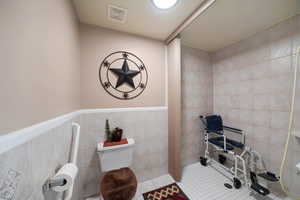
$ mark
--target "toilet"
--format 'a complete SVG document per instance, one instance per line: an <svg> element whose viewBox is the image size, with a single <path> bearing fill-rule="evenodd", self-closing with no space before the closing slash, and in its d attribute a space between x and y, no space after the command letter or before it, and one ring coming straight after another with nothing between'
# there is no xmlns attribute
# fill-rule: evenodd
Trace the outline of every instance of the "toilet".
<svg viewBox="0 0 300 200"><path fill-rule="evenodd" d="M137 184L137 180L135 175L133 171L129 168L132 163L133 149L135 142L132 138L127 140L128 144L124 144L104 147L104 142L97 144L97 152L101 168L101 172L105 174L104 175L101 180L100 185L100 189L102 196L102 200L131 200L134 196L136 192Z"/></svg>

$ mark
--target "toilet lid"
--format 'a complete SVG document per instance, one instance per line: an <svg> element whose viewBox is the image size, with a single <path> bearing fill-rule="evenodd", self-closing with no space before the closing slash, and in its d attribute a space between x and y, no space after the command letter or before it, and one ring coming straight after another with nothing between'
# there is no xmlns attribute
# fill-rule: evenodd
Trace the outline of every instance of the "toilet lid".
<svg viewBox="0 0 300 200"><path fill-rule="evenodd" d="M131 200L134 196L136 192L137 186L137 180L135 175L133 171L129 168L121 168L123 169L114 170L107 172L104 176L101 182L100 190L102 194L104 200Z"/></svg>

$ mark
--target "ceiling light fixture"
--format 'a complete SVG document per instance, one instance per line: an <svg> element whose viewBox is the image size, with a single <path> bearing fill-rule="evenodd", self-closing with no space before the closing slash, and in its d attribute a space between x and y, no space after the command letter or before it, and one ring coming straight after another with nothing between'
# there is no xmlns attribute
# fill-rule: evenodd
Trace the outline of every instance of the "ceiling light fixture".
<svg viewBox="0 0 300 200"><path fill-rule="evenodd" d="M178 1L179 0L152 0L155 6L160 9L168 9L174 6Z"/></svg>

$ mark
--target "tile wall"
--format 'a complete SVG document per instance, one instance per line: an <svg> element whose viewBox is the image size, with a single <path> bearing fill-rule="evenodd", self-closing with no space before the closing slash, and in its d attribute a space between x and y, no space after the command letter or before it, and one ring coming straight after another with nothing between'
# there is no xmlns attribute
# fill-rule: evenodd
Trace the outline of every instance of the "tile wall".
<svg viewBox="0 0 300 200"><path fill-rule="evenodd" d="M203 152L203 127L199 119L199 115L205 115L213 113L213 73L211 65L211 60L209 54L198 50L183 46L182 47L182 156L182 165L185 166L199 161L200 153Z"/></svg>
<svg viewBox="0 0 300 200"><path fill-rule="evenodd" d="M63 124L45 132L41 135L0 155L0 200L39 200L46 199L53 200L59 196L54 193L47 193L45 197L42 192L42 186L49 177L53 176L58 169L69 161L72 132L71 122L78 122L81 126L81 134L78 161L79 173L75 182L73 200L82 200L86 197L94 195L99 193L99 185L101 174L96 148L97 143L105 139L104 127L105 123L105 119L109 119L111 128L118 126L124 130L125 137L134 138L136 143L134 149L133 163L132 167L139 181L145 181L168 173L168 169L167 110L165 107L142 109L129 109L119 112L115 110L83 113L68 121Z"/></svg>
<svg viewBox="0 0 300 200"><path fill-rule="evenodd" d="M296 16L254 36L217 52L212 56L213 60L214 92L214 113L220 113L224 118L225 124L245 130L247 136L246 143L261 153L268 168L272 171L278 174L288 130L289 113L292 90L293 70L294 64L293 53L295 53L296 46L300 44L300 16ZM279 190L279 183L275 189Z"/></svg>
<svg viewBox="0 0 300 200"><path fill-rule="evenodd" d="M42 186L48 178L54 175L56 171L63 165L68 162L72 133L72 129L71 122L77 120L76 118L71 121L68 121L59 126L47 131L43 134L26 143L19 146L0 155L0 200L39 200L44 199L42 191ZM47 199L53 199L57 195L53 193L47 193Z"/></svg>
<svg viewBox="0 0 300 200"><path fill-rule="evenodd" d="M76 189L77 193L73 194L80 200L99 193L99 186L100 178L102 174L100 170L99 162L96 150L97 143L105 140L105 120L109 119L111 129L114 127L121 127L124 131L124 137L133 138L136 143L134 148L133 163L132 168L136 175L139 182L145 181L168 173L168 147L167 108L160 108L156 109L149 109L136 111L128 109L127 111L115 112L110 112L110 111L80 114L81 133L78 163L80 169Z"/></svg>

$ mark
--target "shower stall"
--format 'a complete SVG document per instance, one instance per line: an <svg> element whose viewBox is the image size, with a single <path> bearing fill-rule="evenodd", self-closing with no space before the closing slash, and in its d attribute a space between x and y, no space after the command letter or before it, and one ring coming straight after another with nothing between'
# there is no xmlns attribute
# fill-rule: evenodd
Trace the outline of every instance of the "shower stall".
<svg viewBox="0 0 300 200"><path fill-rule="evenodd" d="M300 200L300 122L300 70L299 66L300 38L300 18L299 14L260 32L252 36L222 49L207 51L197 48L197 43L205 25L205 18L218 12L218 7L223 2L213 5L203 15L197 18L187 26L180 30L180 36L169 43L168 54L169 85L175 86L169 89L169 164L170 172L174 172L176 180L180 180L182 168L192 163L198 162L199 156L203 155L203 138L201 134L203 130L197 117L202 114L219 114L224 117L225 123L243 129L246 134L246 145L260 153L267 168L279 178L281 182L265 183L272 193L281 197L287 196L295 200ZM174 61L176 57L177 61L173 64L170 60ZM206 43L202 41L205 47Z"/></svg>

